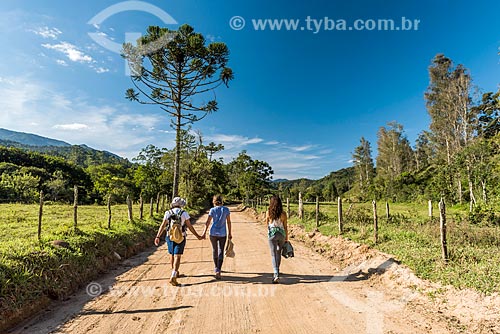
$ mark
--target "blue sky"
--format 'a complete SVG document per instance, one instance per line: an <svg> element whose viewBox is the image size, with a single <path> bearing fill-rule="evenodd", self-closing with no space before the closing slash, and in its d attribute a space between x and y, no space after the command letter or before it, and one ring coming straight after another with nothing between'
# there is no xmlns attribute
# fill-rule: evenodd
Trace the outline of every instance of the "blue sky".
<svg viewBox="0 0 500 334"><path fill-rule="evenodd" d="M159 110L127 101L123 95L131 83L120 55L94 41L88 33L97 33L105 39L120 44L135 33L144 33L148 25L160 25L175 29L180 24L188 23L210 40L226 42L231 52L229 65L236 75L229 88L221 87L216 91L220 110L194 125L193 129L201 131L205 142L215 141L224 145L227 149L219 155L228 161L244 149L255 159L267 161L274 168L276 178L320 178L335 170L350 166L351 155L362 136L371 142L376 156L377 129L391 121L401 122L412 145L419 132L428 128L429 121L423 96L428 84L428 66L436 53L443 53L457 64L462 63L469 69L480 92L498 90L500 74L499 51L500 41L500 1L397 1L393 0L339 1L197 1L191 0L132 2L108 1L45 1L3 0L0 4L0 127L37 134L77 144L84 144L131 158L148 144L172 149L174 139L168 116ZM392 19L399 26L402 19L419 20L418 30L376 31L342 30L342 19L351 28L356 20ZM296 31L255 30L252 19L300 20ZM88 24L97 14L113 5L112 15L96 24ZM230 20L236 16L243 17L246 25L240 30L231 29ZM337 30L328 30L324 23L333 21L337 24ZM166 14L178 24L174 24L159 14ZM154 5L161 11L150 10Z"/></svg>

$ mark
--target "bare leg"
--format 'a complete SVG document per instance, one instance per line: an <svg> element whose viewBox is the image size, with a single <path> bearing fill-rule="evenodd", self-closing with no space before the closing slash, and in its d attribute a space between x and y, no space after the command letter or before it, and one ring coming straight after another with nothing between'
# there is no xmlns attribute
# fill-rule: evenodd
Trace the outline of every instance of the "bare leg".
<svg viewBox="0 0 500 334"><path fill-rule="evenodd" d="M181 261L181 255L179 254L177 254L173 256L173 271L174 269L177 273L179 270L179 269Z"/></svg>
<svg viewBox="0 0 500 334"><path fill-rule="evenodd" d="M172 256L172 274L170 279L170 283L175 286L179 285L178 284L177 279L178 275L178 271L180 266L181 259L181 255L180 254L176 254Z"/></svg>

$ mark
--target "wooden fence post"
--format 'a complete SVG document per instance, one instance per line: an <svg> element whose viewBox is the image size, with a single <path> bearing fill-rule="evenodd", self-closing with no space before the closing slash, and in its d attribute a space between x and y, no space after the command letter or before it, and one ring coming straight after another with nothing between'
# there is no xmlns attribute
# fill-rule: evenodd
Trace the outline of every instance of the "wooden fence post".
<svg viewBox="0 0 500 334"><path fill-rule="evenodd" d="M386 200L386 206L385 204L386 210L386 218L389 223L390 217L390 211L389 204Z"/></svg>
<svg viewBox="0 0 500 334"><path fill-rule="evenodd" d="M376 202L374 199L372 202L373 209L374 225L374 243L377 243L378 241L378 220L377 213Z"/></svg>
<svg viewBox="0 0 500 334"><path fill-rule="evenodd" d="M290 202L288 196L287 198L287 216L289 219L290 215Z"/></svg>
<svg viewBox="0 0 500 334"><path fill-rule="evenodd" d="M126 201L128 209L128 218L129 222L133 222L132 204L132 201L129 195L127 195Z"/></svg>
<svg viewBox="0 0 500 334"><path fill-rule="evenodd" d="M160 198L160 194L158 191L156 201L156 213L160 212L159 211Z"/></svg>
<svg viewBox="0 0 500 334"><path fill-rule="evenodd" d="M442 256L445 263L445 264L448 263L447 239L446 234L446 209L444 201L442 197L440 203L439 201L440 219L441 243L442 247Z"/></svg>
<svg viewBox="0 0 500 334"><path fill-rule="evenodd" d="M143 220L143 206L144 206L142 194L140 196L140 206L139 208L140 212L139 217L140 220Z"/></svg>
<svg viewBox="0 0 500 334"><path fill-rule="evenodd" d="M432 222L433 214L432 200L429 200L428 203L428 214L430 222Z"/></svg>
<svg viewBox="0 0 500 334"><path fill-rule="evenodd" d="M77 220L78 198L78 188L75 184L74 189L74 213L73 217L74 221L74 227L76 230L77 226Z"/></svg>
<svg viewBox="0 0 500 334"><path fill-rule="evenodd" d="M42 239L41 238L42 223L43 211L43 203L44 205L43 196L43 191L40 191L39 209L38 226L38 240Z"/></svg>
<svg viewBox="0 0 500 334"><path fill-rule="evenodd" d="M338 222L339 234L342 234L343 232L343 221L342 204L342 200L340 196L338 198Z"/></svg>
<svg viewBox="0 0 500 334"><path fill-rule="evenodd" d="M153 202L154 204L153 200L154 202L153 196L151 196L150 201L150 217L153 217L153 204L154 206Z"/></svg>
<svg viewBox="0 0 500 334"><path fill-rule="evenodd" d="M111 229L112 213L111 208L111 204L112 194L109 194L107 203L108 215L108 229Z"/></svg>
<svg viewBox="0 0 500 334"><path fill-rule="evenodd" d="M315 216L316 224L316 230L318 230L319 224L319 198L320 197L316 196L316 218Z"/></svg>
<svg viewBox="0 0 500 334"><path fill-rule="evenodd" d="M299 196L298 213L299 219L304 219L304 212L303 205L302 196L301 192L299 192Z"/></svg>

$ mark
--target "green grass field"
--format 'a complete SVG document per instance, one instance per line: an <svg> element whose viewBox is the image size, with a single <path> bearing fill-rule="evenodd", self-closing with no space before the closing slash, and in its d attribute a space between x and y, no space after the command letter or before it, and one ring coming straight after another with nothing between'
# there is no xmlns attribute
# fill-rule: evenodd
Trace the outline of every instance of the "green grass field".
<svg viewBox="0 0 500 334"><path fill-rule="evenodd" d="M37 239L39 205L11 204L1 204L0 209L0 312L12 311L32 302L43 296L54 298L61 298L108 268L111 262L115 261L114 252L124 256L134 250L137 245L151 244L160 223L161 214L154 219L149 217L149 206L144 207L144 219L139 221L139 208L137 204L133 209L134 222L129 222L126 205L112 205L112 219L111 228L107 229L108 219L108 207L95 205L78 207L78 220L77 229L74 228L73 215L73 207L69 205L54 204L44 206L43 213L41 241ZM56 247L51 243L55 240L63 240L70 245L66 248Z"/></svg>
<svg viewBox="0 0 500 334"><path fill-rule="evenodd" d="M447 208L447 226L449 261L446 265L442 259L439 222L439 210L434 202L432 221L428 214L428 203L419 203L390 204L391 219L387 221L384 201L377 204L378 227L378 243L374 244L373 212L371 203L357 203L349 210L349 203L343 203L344 226L344 237L360 243L366 244L379 250L393 255L400 261L411 268L419 277L461 288L472 288L484 293L489 294L500 291L500 227L478 226L469 223L467 219L467 207L456 206ZM319 231L325 235L339 235L338 227L337 204L320 203L320 212ZM290 223L301 225L309 232L316 228L315 203L304 204L305 220L298 220L298 204L291 204ZM259 207L260 212L266 207Z"/></svg>
<svg viewBox="0 0 500 334"><path fill-rule="evenodd" d="M28 244L38 244L37 236L38 226L38 219L39 205L13 204L2 204L0 207L0 251L6 245L13 245L17 243L22 243L24 248ZM42 230L42 239L49 239L66 232L72 229L74 225L73 216L73 206L69 205L55 204L51 205L44 205L43 209ZM107 229L108 219L108 209L104 206L90 205L88 206L79 206L78 211L77 228L82 231L93 231L97 229ZM112 205L112 220L111 224L112 230L120 230L128 225L128 217L126 205ZM134 204L133 211L134 220L139 218L139 206ZM144 217L149 217L149 207L144 207Z"/></svg>

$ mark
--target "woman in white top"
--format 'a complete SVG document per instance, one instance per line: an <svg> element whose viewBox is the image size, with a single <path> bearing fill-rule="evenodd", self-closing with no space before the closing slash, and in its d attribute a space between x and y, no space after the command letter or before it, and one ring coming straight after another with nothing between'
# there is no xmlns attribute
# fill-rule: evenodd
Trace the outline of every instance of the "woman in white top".
<svg viewBox="0 0 500 334"><path fill-rule="evenodd" d="M269 207L266 213L266 223L268 227L268 238L271 251L273 270L274 270L273 283L279 283L279 269L281 261L281 250L285 242L288 241L287 216L283 209L281 200L278 195L273 195L270 199Z"/></svg>
<svg viewBox="0 0 500 334"><path fill-rule="evenodd" d="M169 281L171 285L178 286L177 278L179 277L179 270L181 259L186 243L186 239L187 235L186 230L186 226L200 241L202 237L195 230L190 222L190 217L188 213L181 209L186 205L186 201L180 197L176 197L172 199L171 210L166 211L161 225L158 231L154 242L157 247L160 242L160 237L164 230L171 227L170 224L170 218L174 215L180 215L181 219L182 231L184 237L181 243L177 243L171 240L167 232L166 240L170 257L172 271L171 276Z"/></svg>

